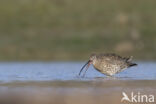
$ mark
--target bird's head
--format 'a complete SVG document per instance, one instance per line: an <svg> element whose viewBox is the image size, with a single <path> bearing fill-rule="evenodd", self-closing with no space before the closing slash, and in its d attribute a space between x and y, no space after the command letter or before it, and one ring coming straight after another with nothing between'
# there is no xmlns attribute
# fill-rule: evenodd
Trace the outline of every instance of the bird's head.
<svg viewBox="0 0 156 104"><path fill-rule="evenodd" d="M91 54L89 61L92 63L92 62L96 60L96 54L92 53L94 54Z"/></svg>
<svg viewBox="0 0 156 104"><path fill-rule="evenodd" d="M79 75L80 75L82 71L86 66L87 65L86 71L89 67L90 65L90 64L94 63L96 59L96 54L91 54L90 58L89 59L86 63L81 69L79 73ZM84 74L85 76L85 73Z"/></svg>

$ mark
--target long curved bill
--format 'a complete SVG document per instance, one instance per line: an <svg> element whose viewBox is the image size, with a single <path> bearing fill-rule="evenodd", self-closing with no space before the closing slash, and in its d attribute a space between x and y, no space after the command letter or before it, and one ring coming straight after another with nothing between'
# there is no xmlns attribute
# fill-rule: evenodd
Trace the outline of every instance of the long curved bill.
<svg viewBox="0 0 156 104"><path fill-rule="evenodd" d="M90 63L90 60L88 61L87 62L81 69L79 73L79 77L80 76L82 71L86 66L87 65ZM87 66L87 68L88 68L88 67Z"/></svg>

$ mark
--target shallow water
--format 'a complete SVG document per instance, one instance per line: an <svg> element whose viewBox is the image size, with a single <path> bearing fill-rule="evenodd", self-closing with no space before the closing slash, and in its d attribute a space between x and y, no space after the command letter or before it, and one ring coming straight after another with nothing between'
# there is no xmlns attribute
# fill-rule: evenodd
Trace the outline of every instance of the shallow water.
<svg viewBox="0 0 156 104"><path fill-rule="evenodd" d="M8 62L2 63L1 61L0 66L0 81L2 82L21 81L45 81L64 80L93 80L98 78L105 79L111 79L102 74L97 71L91 66L88 70L86 75L85 78L80 78L78 75L79 72L81 68L84 64L86 62L27 62L23 63L17 62L12 63L14 62L6 63ZM115 79L130 80L155 80L156 78L156 63L152 62L138 62L138 66L126 69L126 70L114 76Z"/></svg>
<svg viewBox="0 0 156 104"><path fill-rule="evenodd" d="M129 94L133 92L137 94L138 92L142 94L152 94L156 96L156 62L137 62L138 66L130 68L118 74L113 77L107 77L97 71L91 66L88 70L86 75L84 78L77 76L81 68L86 62L1 62L0 65L0 103L12 104L12 102L19 104L53 104L51 103L60 104L78 104L82 103L87 104L96 104L94 103L104 104L104 102L108 104L121 104L122 93L123 91Z"/></svg>

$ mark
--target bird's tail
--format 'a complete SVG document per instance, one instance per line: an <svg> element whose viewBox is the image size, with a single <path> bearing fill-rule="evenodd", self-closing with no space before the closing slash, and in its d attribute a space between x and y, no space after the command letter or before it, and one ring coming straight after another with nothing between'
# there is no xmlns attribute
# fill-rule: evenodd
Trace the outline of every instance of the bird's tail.
<svg viewBox="0 0 156 104"><path fill-rule="evenodd" d="M129 63L128 67L138 66L137 65L136 63Z"/></svg>

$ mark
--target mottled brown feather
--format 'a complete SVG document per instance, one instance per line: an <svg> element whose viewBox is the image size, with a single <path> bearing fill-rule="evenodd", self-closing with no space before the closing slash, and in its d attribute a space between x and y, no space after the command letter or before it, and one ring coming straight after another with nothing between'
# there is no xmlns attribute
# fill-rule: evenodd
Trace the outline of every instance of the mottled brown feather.
<svg viewBox="0 0 156 104"><path fill-rule="evenodd" d="M94 68L101 72L101 73L111 76L124 70L129 67L137 65L134 63L129 62L132 60L130 58L122 57L118 55L111 53L107 53L109 54L97 54L96 57L95 63L93 63Z"/></svg>

